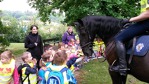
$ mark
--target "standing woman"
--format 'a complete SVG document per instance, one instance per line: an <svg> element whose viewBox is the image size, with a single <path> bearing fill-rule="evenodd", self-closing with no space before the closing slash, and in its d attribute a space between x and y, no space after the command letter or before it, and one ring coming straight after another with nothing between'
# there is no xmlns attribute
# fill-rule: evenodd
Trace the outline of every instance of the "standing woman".
<svg viewBox="0 0 149 84"><path fill-rule="evenodd" d="M25 41L25 48L29 48L26 50L29 51L34 59L35 57L37 61L37 66L39 70L40 66L39 68L39 61L41 58L42 53L43 55L43 44L41 36L38 34L38 27L36 25L32 25L30 28L31 32L30 31L28 36L26 36Z"/></svg>
<svg viewBox="0 0 149 84"><path fill-rule="evenodd" d="M68 30L63 34L62 38L62 42L67 45L70 40L73 39L75 40L75 33L74 35L72 26L68 26Z"/></svg>

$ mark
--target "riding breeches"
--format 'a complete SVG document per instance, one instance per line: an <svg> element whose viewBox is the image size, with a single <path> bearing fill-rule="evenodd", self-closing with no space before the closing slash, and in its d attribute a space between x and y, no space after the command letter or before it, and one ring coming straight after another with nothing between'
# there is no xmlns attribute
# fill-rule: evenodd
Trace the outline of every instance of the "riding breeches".
<svg viewBox="0 0 149 84"><path fill-rule="evenodd" d="M115 37L115 41L125 42L126 41L131 39L136 36L143 34L147 31L149 31L149 19L147 20L146 20L139 22L135 23L127 28L125 29L116 36Z"/></svg>

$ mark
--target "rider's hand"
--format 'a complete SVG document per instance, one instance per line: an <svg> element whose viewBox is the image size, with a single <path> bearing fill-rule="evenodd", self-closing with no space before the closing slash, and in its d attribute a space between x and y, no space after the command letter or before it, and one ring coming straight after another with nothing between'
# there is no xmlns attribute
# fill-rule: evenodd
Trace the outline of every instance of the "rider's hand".
<svg viewBox="0 0 149 84"><path fill-rule="evenodd" d="M131 19L122 19L122 24L124 28L125 28L131 25L131 22L129 20Z"/></svg>
<svg viewBox="0 0 149 84"><path fill-rule="evenodd" d="M122 22L123 26L124 25L131 22L129 20L131 19L123 19Z"/></svg>

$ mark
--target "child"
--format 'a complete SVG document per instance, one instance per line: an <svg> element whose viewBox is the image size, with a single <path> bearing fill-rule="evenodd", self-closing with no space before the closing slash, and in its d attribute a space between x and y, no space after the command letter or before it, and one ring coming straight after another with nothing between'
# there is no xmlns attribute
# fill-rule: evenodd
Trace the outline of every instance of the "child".
<svg viewBox="0 0 149 84"><path fill-rule="evenodd" d="M80 41L81 40L77 39L76 40L75 46L76 50L81 49L80 45Z"/></svg>
<svg viewBox="0 0 149 84"><path fill-rule="evenodd" d="M103 55L104 57L105 53L104 54L105 50L105 45L103 41L101 40L99 44L100 44L100 48L99 55L100 53L100 57L101 59Z"/></svg>
<svg viewBox="0 0 149 84"><path fill-rule="evenodd" d="M37 84L37 77L36 73L37 73L36 63L37 63L36 59L32 59L31 53L29 52L24 52L22 56L21 57L25 64L29 66L22 68L22 79L25 80L23 84L33 84ZM30 82L31 83L29 83L29 82Z"/></svg>
<svg viewBox="0 0 149 84"><path fill-rule="evenodd" d="M45 71L51 66L52 66L52 62L54 54L54 51L50 50L46 50L48 51L44 52L40 61L40 67L41 67L38 73L39 81L40 79L39 84L45 84L46 83L44 75L45 75Z"/></svg>
<svg viewBox="0 0 149 84"><path fill-rule="evenodd" d="M47 50L52 50L53 48L53 46L52 45L48 45L44 47L44 52L49 51Z"/></svg>
<svg viewBox="0 0 149 84"><path fill-rule="evenodd" d="M12 76L13 76L14 84L19 84L19 76L17 70L17 66L16 68L14 57L13 59L12 52L10 51L4 51L0 56L0 84L10 84L12 80Z"/></svg>
<svg viewBox="0 0 149 84"><path fill-rule="evenodd" d="M95 38L93 49L94 52L92 56L94 60L95 56L96 58L99 57L100 45L100 43L101 39L99 38Z"/></svg>
<svg viewBox="0 0 149 84"><path fill-rule="evenodd" d="M67 64L68 68L69 68L73 71L80 69L78 68L78 64L84 59L83 52L82 54L80 49L76 50L74 50L76 49L72 47L68 47L70 48L70 53L68 53L67 57L68 55L67 60ZM67 52L68 52L68 51L67 50ZM73 66L72 67L72 65L73 65Z"/></svg>
<svg viewBox="0 0 149 84"><path fill-rule="evenodd" d="M65 46L64 43L60 42L59 42L58 46L58 50L65 50Z"/></svg>
<svg viewBox="0 0 149 84"><path fill-rule="evenodd" d="M60 71L64 69L65 67L66 69L67 55L65 51L66 50L58 50L55 54L53 60L53 65L50 67L51 71ZM67 70L62 73L63 75L64 83L61 84L77 84L77 82L75 78L74 79L74 75L71 70L67 68ZM46 77L46 81L49 79L47 78L49 77L45 76Z"/></svg>
<svg viewBox="0 0 149 84"><path fill-rule="evenodd" d="M75 41L72 37L68 43L68 46L70 46L74 47L75 45Z"/></svg>

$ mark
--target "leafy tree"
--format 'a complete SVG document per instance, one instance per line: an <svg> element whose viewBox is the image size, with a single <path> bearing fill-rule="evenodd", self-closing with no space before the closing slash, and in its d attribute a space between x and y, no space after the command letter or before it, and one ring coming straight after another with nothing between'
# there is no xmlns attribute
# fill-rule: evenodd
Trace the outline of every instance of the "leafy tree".
<svg viewBox="0 0 149 84"><path fill-rule="evenodd" d="M41 20L44 21L44 22L49 20L49 16L51 13L54 14L56 13L52 10L58 9L60 10L59 15L61 15L64 11L66 16L65 22L70 23L74 21L79 18L81 18L88 15L103 15L116 17L121 18L128 18L134 16L136 16L139 12L140 5L139 4L139 0L130 0L132 1L126 0L28 0L29 5L30 5L35 8L39 11L39 16L41 16Z"/></svg>
<svg viewBox="0 0 149 84"><path fill-rule="evenodd" d="M0 14L0 16L2 20L3 25L7 27L8 28L4 28L0 30L0 34L1 32L2 34L7 32L7 34L5 36L9 42L22 42L24 41L25 33L26 35L26 30L30 24L35 24L35 20L37 19L36 14L35 14L31 12L27 12L27 11L23 13L22 12L12 11L2 11Z"/></svg>
<svg viewBox="0 0 149 84"><path fill-rule="evenodd" d="M6 46L9 46L9 42L8 41L4 36L4 31L6 34L5 28L4 28L0 17L0 53L5 50ZM1 9L0 11L0 16L1 14ZM0 2L2 1L4 0L0 0Z"/></svg>
<svg viewBox="0 0 149 84"><path fill-rule="evenodd" d="M6 47L9 46L10 43L9 42L7 38L6 39L7 35L8 32L10 32L6 30L10 28L6 27L4 27L0 19L0 53L5 50Z"/></svg>

